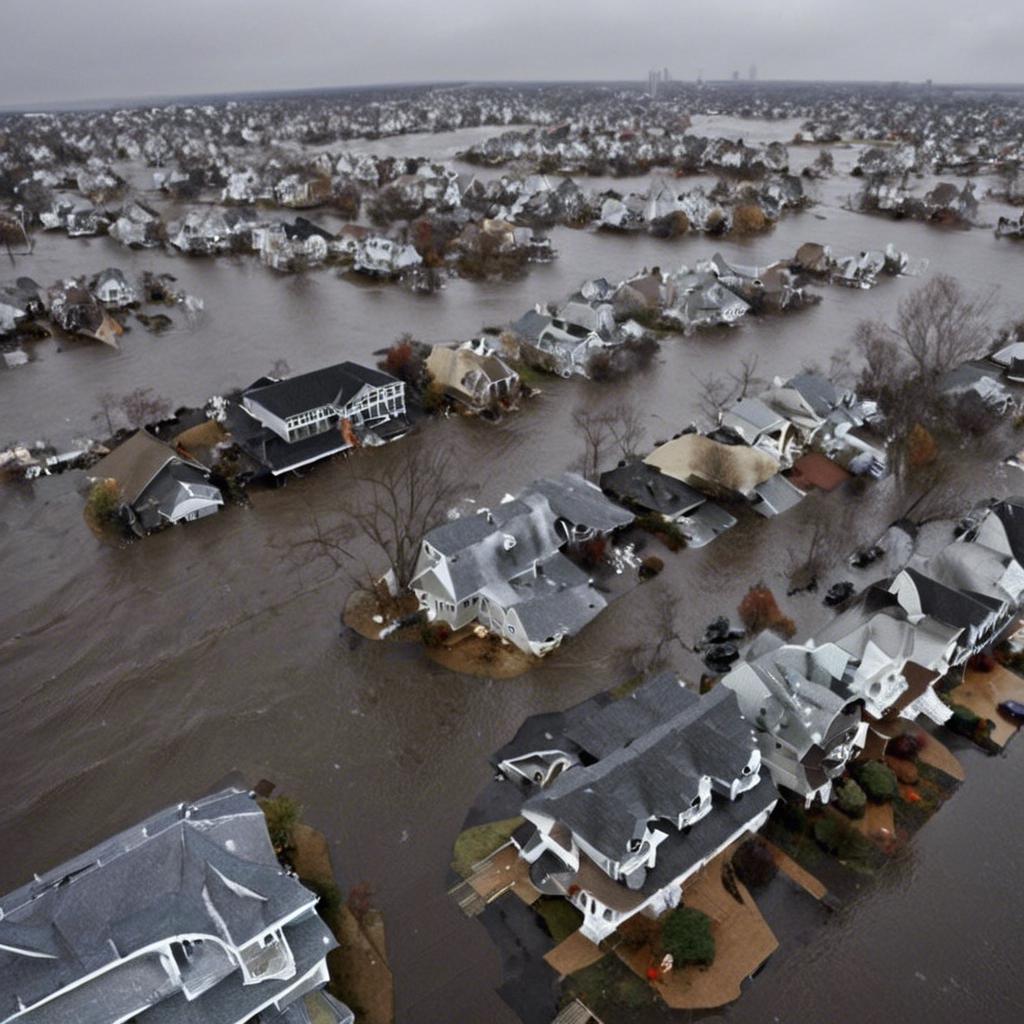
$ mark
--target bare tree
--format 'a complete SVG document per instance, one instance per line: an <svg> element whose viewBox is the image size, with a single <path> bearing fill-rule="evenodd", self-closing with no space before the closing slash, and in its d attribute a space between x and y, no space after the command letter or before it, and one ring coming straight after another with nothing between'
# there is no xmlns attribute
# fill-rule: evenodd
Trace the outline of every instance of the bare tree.
<svg viewBox="0 0 1024 1024"><path fill-rule="evenodd" d="M696 378L701 387L701 394L699 400L701 411L707 421L717 424L723 411L733 403L743 399L763 388L767 382L757 374L758 357L755 355L746 357L742 360L738 369L723 375L714 373L702 378Z"/></svg>
<svg viewBox="0 0 1024 1024"><path fill-rule="evenodd" d="M853 506L846 504L839 515L823 514L820 507L815 507L811 529L800 531L806 538L806 545L801 549L789 548L790 566L787 574L788 594L815 588L820 578L831 569L854 543L853 539L854 533Z"/></svg>
<svg viewBox="0 0 1024 1024"><path fill-rule="evenodd" d="M154 394L153 389L148 387L136 389L120 398L116 404L130 428L139 429L149 424L167 418L171 410L170 402L161 396Z"/></svg>
<svg viewBox="0 0 1024 1024"><path fill-rule="evenodd" d="M105 391L98 395L99 411L92 416L93 420L105 422L109 438L115 431L113 419L114 414L119 408L120 403L118 398L113 392Z"/></svg>
<svg viewBox="0 0 1024 1024"><path fill-rule="evenodd" d="M636 674L642 677L667 668L671 661L672 652L692 652L693 648L682 636L675 619L675 610L680 604L679 595L668 591L658 603L654 619L650 629L650 640L640 640L624 650Z"/></svg>
<svg viewBox="0 0 1024 1024"><path fill-rule="evenodd" d="M583 452L578 463L584 477L592 481L596 481L607 458L612 455L618 458L632 459L638 455L645 433L641 414L636 406L623 402L608 410L598 411L586 406L578 407L573 414L573 423L583 443Z"/></svg>
<svg viewBox="0 0 1024 1024"><path fill-rule="evenodd" d="M995 337L989 317L995 293L970 294L957 280L945 275L937 275L901 301L893 326L880 321L865 321L857 326L853 342L863 362L857 388L862 395L876 400L885 419L889 441L889 458L894 474L901 480L916 468L908 446L914 431L922 428L940 437L943 432L961 437L963 430L957 401L949 400L942 390L942 378L961 364L986 352Z"/></svg>
<svg viewBox="0 0 1024 1024"><path fill-rule="evenodd" d="M276 379L281 380L290 376L291 370L289 363L282 356L276 359L272 365L269 376Z"/></svg>
<svg viewBox="0 0 1024 1024"><path fill-rule="evenodd" d="M24 245L24 252L19 254L30 254L32 250L32 243L25 226L25 218L24 211L18 207L18 215L11 214L0 211L0 244L4 245L12 263L14 263L16 254L11 246Z"/></svg>
<svg viewBox="0 0 1024 1024"><path fill-rule="evenodd" d="M361 585L375 585L382 574L380 562L367 564L352 550L356 538L361 536L369 540L373 553L393 571L399 592L406 590L414 574L423 535L443 520L446 512L466 491L466 484L455 474L452 455L448 450L426 449L407 442L395 458L387 458L379 451L357 452L352 460L352 474L345 498L333 507L330 519L324 520L314 513L310 514L308 534L290 547L302 562L325 557L337 568L348 567L354 581Z"/></svg>
<svg viewBox="0 0 1024 1024"><path fill-rule="evenodd" d="M858 327L855 342L877 385L888 379L887 372L895 365L919 383L933 383L963 363L984 354L994 338L990 319L995 291L975 294L969 292L954 278L941 274L935 276L905 297L899 304L895 322L892 326L880 321L864 321Z"/></svg>

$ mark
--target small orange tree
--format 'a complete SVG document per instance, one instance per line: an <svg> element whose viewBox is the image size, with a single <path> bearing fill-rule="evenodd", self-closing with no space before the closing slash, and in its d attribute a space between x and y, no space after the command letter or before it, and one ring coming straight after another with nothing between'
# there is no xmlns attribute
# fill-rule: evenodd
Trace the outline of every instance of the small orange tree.
<svg viewBox="0 0 1024 1024"><path fill-rule="evenodd" d="M787 639L795 635L796 627L792 619L784 615L778 605L773 593L764 583L760 582L751 588L738 605L738 615L749 633L756 634L768 628L780 636Z"/></svg>

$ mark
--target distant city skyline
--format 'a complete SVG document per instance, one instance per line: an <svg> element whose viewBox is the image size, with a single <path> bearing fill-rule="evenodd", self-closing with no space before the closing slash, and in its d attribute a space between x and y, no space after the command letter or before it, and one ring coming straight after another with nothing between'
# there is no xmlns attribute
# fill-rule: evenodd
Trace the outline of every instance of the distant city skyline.
<svg viewBox="0 0 1024 1024"><path fill-rule="evenodd" d="M576 0L557 3L525 0L505 8L476 8L445 0L426 5L397 0L385 5L359 0L296 0L285 9L270 0L178 0L172 5L153 5L140 13L138 0L94 0L86 6L59 0L6 0L4 60L0 63L0 105L25 107L163 96L297 90L392 83L442 81L629 80L641 83L650 68L670 68L674 81L729 79L739 69L755 69L757 80L922 81L1009 84L1023 80L1018 44L1024 33L1024 10L1018 0L996 0L980 8L968 8L953 0L904 0L899 4L867 0L853 6L839 0L791 0L783 12L752 0L735 0L717 20L708 19L705 6L688 0L636 0L628 9L628 25L646 31L624 33L626 15Z"/></svg>

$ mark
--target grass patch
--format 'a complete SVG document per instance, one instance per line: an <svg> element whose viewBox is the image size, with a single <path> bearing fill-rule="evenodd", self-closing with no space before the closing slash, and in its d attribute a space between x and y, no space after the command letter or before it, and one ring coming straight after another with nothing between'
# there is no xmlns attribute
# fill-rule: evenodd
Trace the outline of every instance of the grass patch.
<svg viewBox="0 0 1024 1024"><path fill-rule="evenodd" d="M511 835L523 822L523 817L516 817L469 828L461 833L455 842L452 865L455 871L464 878L470 876L476 864L493 853L506 843Z"/></svg>
<svg viewBox="0 0 1024 1024"><path fill-rule="evenodd" d="M614 1019L625 1011L634 1011L649 1007L660 1001L650 986L635 974L615 954L608 954L600 960L569 976L562 984L566 1002L577 997L597 1015L606 1020Z"/></svg>
<svg viewBox="0 0 1024 1024"><path fill-rule="evenodd" d="M583 921L583 915L566 899L554 896L541 896L533 905L533 909L541 916L549 933L558 944L578 930Z"/></svg>

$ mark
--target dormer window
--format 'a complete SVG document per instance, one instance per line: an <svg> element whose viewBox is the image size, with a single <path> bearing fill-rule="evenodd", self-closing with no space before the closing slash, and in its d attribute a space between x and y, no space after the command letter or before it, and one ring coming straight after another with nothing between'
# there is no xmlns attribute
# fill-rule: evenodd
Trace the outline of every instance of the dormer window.
<svg viewBox="0 0 1024 1024"><path fill-rule="evenodd" d="M690 804L691 808L696 808L700 806L701 802L701 798L698 794L698 796L694 797Z"/></svg>
<svg viewBox="0 0 1024 1024"><path fill-rule="evenodd" d="M510 534L503 534L502 541L502 546L505 551L510 551L515 547L517 542L515 537Z"/></svg>
<svg viewBox="0 0 1024 1024"><path fill-rule="evenodd" d="M628 851L631 853L635 853L639 852L643 844L642 839L631 839L628 844Z"/></svg>

